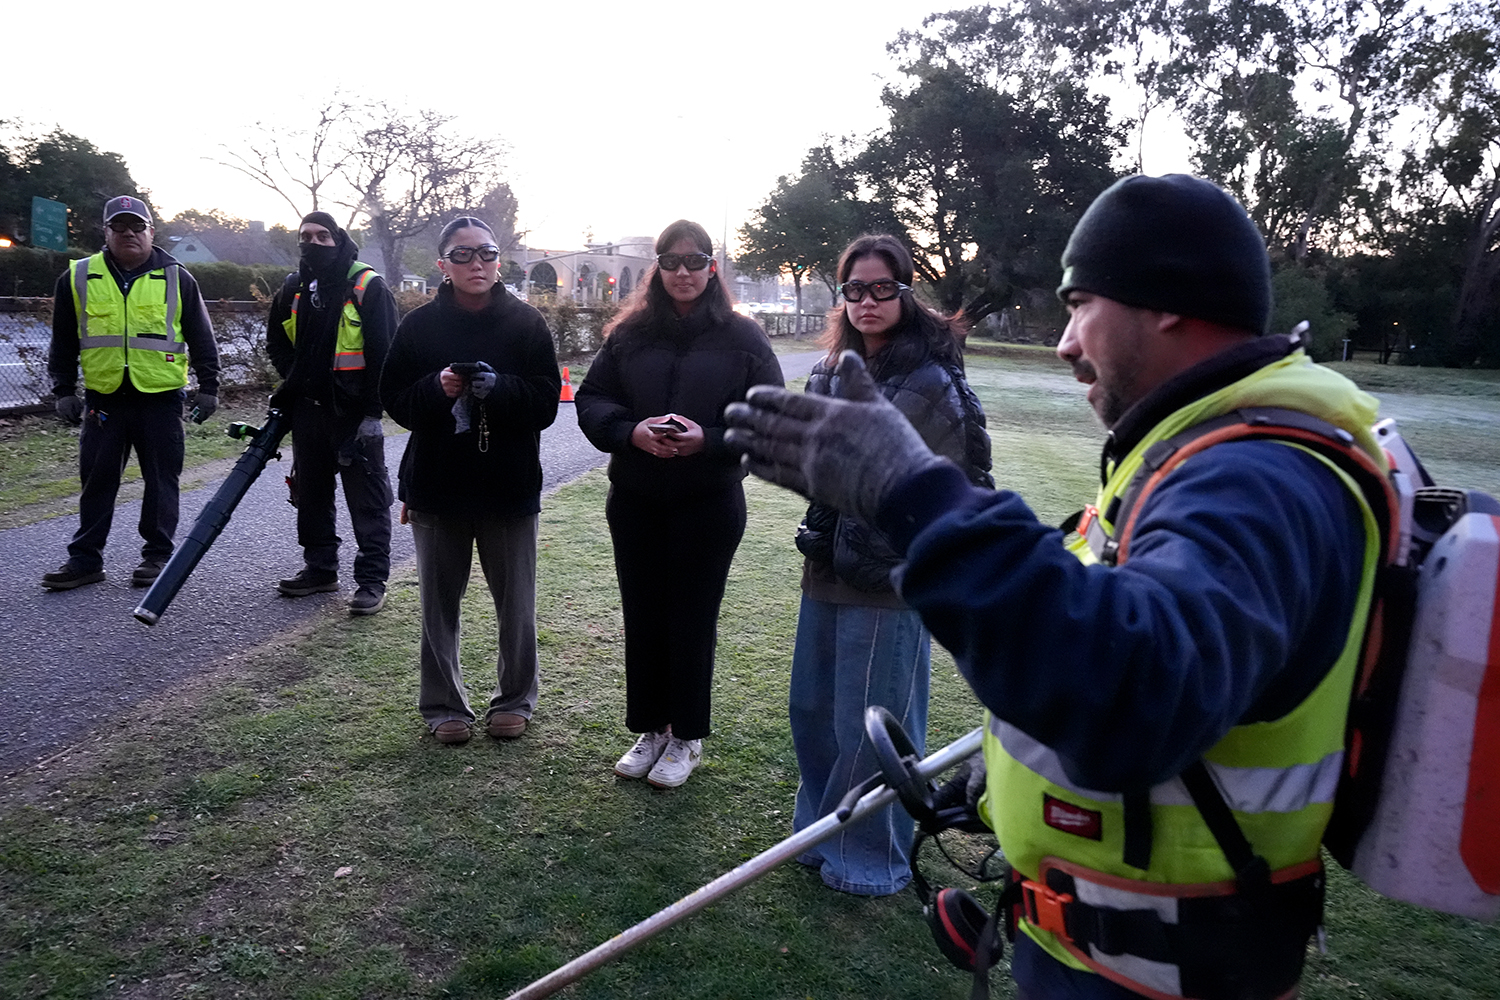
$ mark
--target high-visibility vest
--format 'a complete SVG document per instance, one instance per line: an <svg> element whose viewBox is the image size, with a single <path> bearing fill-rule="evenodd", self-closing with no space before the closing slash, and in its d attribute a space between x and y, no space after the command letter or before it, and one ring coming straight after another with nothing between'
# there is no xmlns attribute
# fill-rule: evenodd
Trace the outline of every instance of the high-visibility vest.
<svg viewBox="0 0 1500 1000"><path fill-rule="evenodd" d="M1179 899L1154 894L1149 886L1198 886L1235 880L1235 872L1180 776L1162 783L1137 797L1084 788L1068 777L1058 753L993 715L987 721L984 749L988 773L984 812L1009 862L1022 879L1037 880L1045 869L1064 867L1084 878L1091 908L1124 912L1154 911L1175 923ZM1312 448L1303 448L1330 468L1358 500L1367 537L1359 592L1342 652L1324 679L1303 702L1278 719L1234 726L1202 758L1250 846L1274 872L1317 872L1321 838L1330 816L1342 766L1344 730L1351 689L1362 648L1381 552L1381 534L1376 516L1357 481ZM1152 447L1190 427L1242 407L1280 407L1305 412L1345 430L1382 471L1388 464L1370 432L1377 403L1342 377L1311 362L1300 349L1286 357L1169 415L1113 466L1095 504L1096 516L1106 519L1135 478ZM1154 997L1183 996L1175 965L1086 950L1039 925L1050 921L1022 916L1019 927L1057 960L1073 968L1097 971ZM1082 536L1069 546L1084 563L1097 561ZM1146 854L1130 847L1144 824Z"/></svg>
<svg viewBox="0 0 1500 1000"><path fill-rule="evenodd" d="M365 368L364 343L360 310L367 284L372 277L378 276L371 266L359 261L351 263L348 275L352 282L348 297L344 303L337 330L335 350L331 365L333 371L357 371ZM297 318L302 294L300 287L292 299L290 315L283 322L283 327L290 342L295 346L297 334Z"/></svg>
<svg viewBox="0 0 1500 1000"><path fill-rule="evenodd" d="M130 284L128 294L122 292L101 253L71 263L70 275L80 346L80 360L86 388L108 394L120 389L127 365L132 384L143 392L166 392L187 386L188 356L181 325L179 264L175 262L137 276Z"/></svg>

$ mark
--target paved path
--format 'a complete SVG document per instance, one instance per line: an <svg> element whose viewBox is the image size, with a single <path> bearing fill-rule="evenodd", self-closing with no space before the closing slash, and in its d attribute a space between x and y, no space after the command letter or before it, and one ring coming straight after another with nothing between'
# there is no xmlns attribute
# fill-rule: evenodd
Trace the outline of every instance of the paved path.
<svg viewBox="0 0 1500 1000"><path fill-rule="evenodd" d="M346 578L346 591L290 600L276 594L273 581L300 569L301 560L283 478L290 461L290 445L282 462L270 462L156 627L146 627L131 616L145 590L130 587L130 574L138 559L139 500L119 504L105 556L106 582L69 591L47 592L38 586L39 575L65 561L66 545L76 527L76 515L56 517L27 526L0 531L0 778L61 750L110 725L112 716L152 696L169 693L176 681L218 668L229 657L308 620L318 609L345 601L353 584ZM545 493L607 461L580 434L572 405L562 405L556 423L541 436ZM222 479L183 494L179 535L183 537ZM393 574L413 557L411 533L399 528L393 533ZM805 375L819 355L815 351L781 356L788 379ZM352 533L342 501L337 505L345 568L351 559ZM408 438L404 434L387 439L387 460L393 479Z"/></svg>

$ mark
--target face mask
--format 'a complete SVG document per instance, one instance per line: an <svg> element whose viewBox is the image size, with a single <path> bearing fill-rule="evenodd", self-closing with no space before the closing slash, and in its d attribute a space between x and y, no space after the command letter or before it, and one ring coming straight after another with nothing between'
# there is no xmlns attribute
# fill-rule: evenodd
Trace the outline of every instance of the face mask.
<svg viewBox="0 0 1500 1000"><path fill-rule="evenodd" d="M314 274L322 274L328 271L336 262L338 251L338 247L311 243L301 243L300 247L301 259Z"/></svg>

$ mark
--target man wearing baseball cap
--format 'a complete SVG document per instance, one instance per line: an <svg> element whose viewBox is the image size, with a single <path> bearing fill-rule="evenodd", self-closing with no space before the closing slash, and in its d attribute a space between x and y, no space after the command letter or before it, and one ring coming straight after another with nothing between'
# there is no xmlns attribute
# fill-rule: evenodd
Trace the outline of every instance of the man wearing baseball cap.
<svg viewBox="0 0 1500 1000"><path fill-rule="evenodd" d="M106 247L102 252L74 262L60 277L55 287L53 329L48 363L58 415L70 424L80 425L80 525L68 547L68 561L40 580L46 589L65 590L105 580L103 557L123 468L134 451L145 489L138 528L143 539L141 561L132 574L133 586L150 586L171 554L179 515L179 482L184 456L183 410L190 364L197 381L193 418L200 423L218 409L218 353L209 318L195 280L178 261L154 245L150 209L134 196L110 198L104 209ZM84 396L75 395L80 365L83 373Z"/></svg>
<svg viewBox="0 0 1500 1000"><path fill-rule="evenodd" d="M1072 536L1040 522L1016 492L976 490L956 466L932 454L850 354L840 359L844 398L795 395L760 387L730 411L728 442L744 448L750 470L878 526L906 561L893 574L899 592L953 656L988 714L984 745L986 792L980 807L1013 870L1002 906L1017 919L1011 967L1022 998L1188 997L1263 1000L1295 994L1307 941L1321 919L1323 876L1318 854L1341 764L1348 700L1372 596L1381 540L1373 510L1384 506L1334 455L1366 463L1378 484L1387 463L1370 432L1377 402L1341 376L1310 361L1298 336L1269 336L1270 274L1265 243L1240 205L1219 187L1191 176L1126 177L1101 194L1080 219L1064 252L1060 296L1071 315L1058 348L1106 428L1101 491ZM1246 409L1306 428L1344 451L1233 432L1251 425ZM1167 464L1194 441L1205 444L1179 465ZM1209 420L1228 440L1198 437Z"/></svg>

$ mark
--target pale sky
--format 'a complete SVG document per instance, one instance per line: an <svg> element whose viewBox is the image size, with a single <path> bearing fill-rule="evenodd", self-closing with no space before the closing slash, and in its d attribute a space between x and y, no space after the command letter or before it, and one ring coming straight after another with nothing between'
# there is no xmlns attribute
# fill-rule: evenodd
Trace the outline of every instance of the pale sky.
<svg viewBox="0 0 1500 1000"><path fill-rule="evenodd" d="M61 5L16 0L3 15L7 81L0 99L0 115L44 132L57 125L121 156L166 218L187 207L293 226L298 219L279 197L214 161L225 158L222 146L245 148L256 120L310 128L317 108L335 92L451 114L464 132L498 137L510 147L504 175L519 199L519 224L532 246L563 249L580 245L587 229L600 241L655 234L677 217L694 219L735 246L735 230L822 137L861 136L879 128L885 117L878 98L883 85L901 77L884 48L902 28L916 29L926 14L966 6L961 2L867 0L860 4L731 4L684 0L608 3L343 2L264 0L250 4L167 2L127 4L81 0ZM1154 174L1184 167L1165 158L1145 165Z"/></svg>

